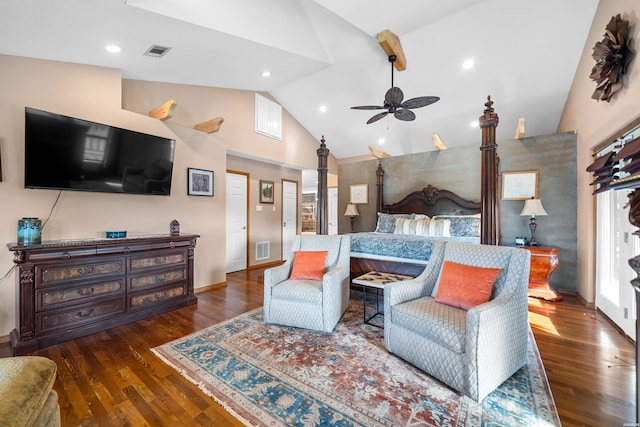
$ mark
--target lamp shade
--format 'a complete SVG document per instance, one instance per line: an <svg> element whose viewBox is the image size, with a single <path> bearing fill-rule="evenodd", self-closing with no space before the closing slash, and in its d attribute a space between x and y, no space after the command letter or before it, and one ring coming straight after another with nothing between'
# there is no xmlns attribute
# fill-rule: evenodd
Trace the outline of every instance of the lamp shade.
<svg viewBox="0 0 640 427"><path fill-rule="evenodd" d="M352 204L347 204L346 210L344 214L346 216L358 216L359 214L358 209L357 211L356 205Z"/></svg>
<svg viewBox="0 0 640 427"><path fill-rule="evenodd" d="M536 215L541 216L546 216L548 215L543 206L540 199L536 199L532 198L532 199L525 200L525 203L520 215L523 216L530 216L535 217Z"/></svg>

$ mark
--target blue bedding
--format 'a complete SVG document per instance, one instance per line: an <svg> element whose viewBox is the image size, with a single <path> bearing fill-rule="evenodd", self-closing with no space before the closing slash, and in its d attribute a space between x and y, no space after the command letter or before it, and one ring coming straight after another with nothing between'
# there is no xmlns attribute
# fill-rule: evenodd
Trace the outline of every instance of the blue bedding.
<svg viewBox="0 0 640 427"><path fill-rule="evenodd" d="M351 233L351 257L405 260L417 261L420 263L426 263L431 255L432 247L434 242L444 240L471 243L480 243L480 237L462 237L458 236L442 237L391 234L387 233L366 232L362 233Z"/></svg>

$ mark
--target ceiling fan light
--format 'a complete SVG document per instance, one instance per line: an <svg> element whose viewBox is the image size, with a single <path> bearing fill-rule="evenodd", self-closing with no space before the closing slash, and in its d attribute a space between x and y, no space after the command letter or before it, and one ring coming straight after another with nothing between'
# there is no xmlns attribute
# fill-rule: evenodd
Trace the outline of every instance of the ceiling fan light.
<svg viewBox="0 0 640 427"><path fill-rule="evenodd" d="M473 68L475 64L474 60L472 59L468 59L464 61L462 65L463 67L463 69L468 70Z"/></svg>

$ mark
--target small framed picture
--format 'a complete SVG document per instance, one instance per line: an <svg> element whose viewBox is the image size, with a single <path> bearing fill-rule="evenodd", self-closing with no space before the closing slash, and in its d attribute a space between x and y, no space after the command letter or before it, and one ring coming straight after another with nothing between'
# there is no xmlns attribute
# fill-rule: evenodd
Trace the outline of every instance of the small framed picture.
<svg viewBox="0 0 640 427"><path fill-rule="evenodd" d="M368 184L357 184L353 185L350 185L350 204L368 204Z"/></svg>
<svg viewBox="0 0 640 427"><path fill-rule="evenodd" d="M260 188L259 186L260 195L259 202L267 204L274 204L274 181L260 180Z"/></svg>
<svg viewBox="0 0 640 427"><path fill-rule="evenodd" d="M209 196L214 196L214 172L212 171L192 168L188 168L188 195Z"/></svg>
<svg viewBox="0 0 640 427"><path fill-rule="evenodd" d="M502 172L502 200L524 200L538 197L538 171L519 171L517 172Z"/></svg>

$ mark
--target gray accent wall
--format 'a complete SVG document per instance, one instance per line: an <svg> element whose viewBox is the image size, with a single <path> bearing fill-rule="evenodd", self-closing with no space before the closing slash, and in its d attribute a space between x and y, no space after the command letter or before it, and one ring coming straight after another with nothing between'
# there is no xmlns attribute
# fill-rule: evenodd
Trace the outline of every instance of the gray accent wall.
<svg viewBox="0 0 640 427"><path fill-rule="evenodd" d="M498 142L499 170L499 203L501 244L513 245L516 236L530 237L529 217L519 216L525 201L517 200L501 200L502 171L539 171L538 196L549 216L537 216L536 240L542 244L559 247L559 268L551 275L551 284L555 289L577 291L577 182L576 159L576 135L572 133L560 133ZM480 201L481 157L478 141L478 146L469 146L439 151L432 151L383 159L385 196L384 204L396 203L410 192L420 190L430 184L438 188L450 190L467 200ZM370 160L338 164L338 193L339 233L346 233L350 231L349 217L342 216L349 201L350 184L368 184L368 203L357 205L360 214L355 223L355 232L375 230L377 216L375 210L377 158Z"/></svg>

